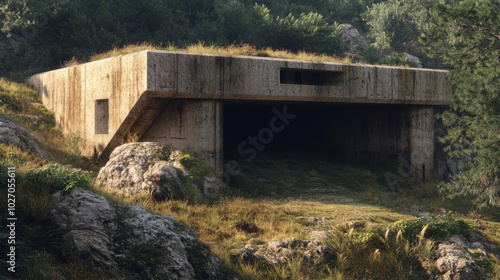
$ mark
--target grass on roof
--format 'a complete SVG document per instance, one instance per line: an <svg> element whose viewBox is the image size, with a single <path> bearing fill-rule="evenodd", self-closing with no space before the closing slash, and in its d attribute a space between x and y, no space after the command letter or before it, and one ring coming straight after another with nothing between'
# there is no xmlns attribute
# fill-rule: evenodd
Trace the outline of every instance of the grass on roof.
<svg viewBox="0 0 500 280"><path fill-rule="evenodd" d="M109 51L91 56L88 61L79 61L74 58L69 61L65 62L64 66L72 66L87 62L95 61L118 56L146 50L159 50L192 53L199 53L219 55L234 55L268 57L275 58L292 59L325 62L329 62L352 63L351 59L347 57L340 57L321 54L310 53L303 51L299 51L296 53L286 50L275 50L269 47L260 49L254 46L247 44L234 44L226 46L208 45L202 42L190 45L189 45L184 48L181 48L171 44L165 46L159 45L159 46L148 43L144 43L132 45L128 45L120 48L116 47Z"/></svg>

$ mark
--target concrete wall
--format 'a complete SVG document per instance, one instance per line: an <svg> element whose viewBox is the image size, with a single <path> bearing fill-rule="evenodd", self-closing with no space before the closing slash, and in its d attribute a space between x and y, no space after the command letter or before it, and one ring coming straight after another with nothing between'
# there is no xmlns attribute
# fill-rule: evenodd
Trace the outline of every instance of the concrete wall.
<svg viewBox="0 0 500 280"><path fill-rule="evenodd" d="M86 140L84 154L91 155L95 153L105 158L120 144L127 133L132 133L146 141L158 140L181 148L190 146L218 170L221 165L221 133L222 100L312 101L323 102L425 105L443 105L451 102L451 87L446 71L421 69L303 61L254 57L239 57L154 51L145 51L38 74L30 78L29 82L40 89L43 103L54 113L56 122L64 134L76 133ZM415 105L411 114L410 148L412 161L430 169L428 148L434 143L429 140L433 130L430 119L432 107L422 108ZM384 136L379 136L377 141L360 141L357 145L369 145L373 150L384 146ZM424 170L415 170L415 174L422 174Z"/></svg>
<svg viewBox="0 0 500 280"><path fill-rule="evenodd" d="M61 69L36 75L30 78L29 82L40 89L43 104L54 114L58 126L65 135L76 133L86 140L87 144L84 150L84 154L91 155L95 152L102 152L110 141L141 96L147 90L147 51L133 54ZM99 104L99 100L108 100L108 133L96 133L96 104ZM104 121L105 116L101 115L101 121Z"/></svg>
<svg viewBox="0 0 500 280"><path fill-rule="evenodd" d="M412 168L413 177L426 179L434 170L434 108L429 106L418 107L417 105L410 108L409 120L410 118L410 133L409 137L410 143L410 161Z"/></svg>
<svg viewBox="0 0 500 280"><path fill-rule="evenodd" d="M232 100L236 99L251 100L300 101L407 104L436 105L445 105L451 101L451 85L446 71L425 69L316 62L255 57L217 56L211 55L178 53L158 51L149 51L148 56L148 90L158 97L179 98L192 98ZM289 69L307 74L311 71L331 73L338 75L338 83L322 85L290 84L283 83L280 74L282 69Z"/></svg>
<svg viewBox="0 0 500 280"><path fill-rule="evenodd" d="M223 109L221 101L207 100L172 100L165 106L163 110L142 137L139 141L152 142L156 142L172 146L177 149L188 149L196 152L219 173L219 177L222 178L223 151L222 142L223 131L222 126L222 117Z"/></svg>

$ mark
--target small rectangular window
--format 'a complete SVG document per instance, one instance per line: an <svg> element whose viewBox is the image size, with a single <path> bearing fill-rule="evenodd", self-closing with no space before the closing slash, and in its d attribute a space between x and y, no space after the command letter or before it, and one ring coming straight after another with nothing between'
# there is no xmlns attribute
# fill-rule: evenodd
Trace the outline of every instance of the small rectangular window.
<svg viewBox="0 0 500 280"><path fill-rule="evenodd" d="M95 100L95 134L108 134L109 118L109 104L108 99L103 99L99 100Z"/></svg>
<svg viewBox="0 0 500 280"><path fill-rule="evenodd" d="M311 85L318 85L333 86L342 84L342 72L338 71L307 70L301 69L292 69L282 68L280 71L280 83L283 84Z"/></svg>

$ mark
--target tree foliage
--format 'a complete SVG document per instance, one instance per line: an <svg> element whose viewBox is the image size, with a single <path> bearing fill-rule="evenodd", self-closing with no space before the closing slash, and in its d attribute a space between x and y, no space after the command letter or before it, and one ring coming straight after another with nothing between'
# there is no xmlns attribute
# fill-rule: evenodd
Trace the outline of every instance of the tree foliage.
<svg viewBox="0 0 500 280"><path fill-rule="evenodd" d="M274 48L283 48L294 51L303 50L324 53L333 53L342 51L340 37L340 29L337 23L332 25L325 20L321 14L310 12L307 14L303 13L296 17L290 13L284 17L274 17L269 9L264 5L259 5L255 4L254 8L257 30L262 35L260 39L254 42L259 46L270 46Z"/></svg>
<svg viewBox="0 0 500 280"><path fill-rule="evenodd" d="M443 113L440 117L448 129L448 133L443 140L450 155L462 159L471 156L473 161L465 172L457 175L451 183L445 185L444 189L450 192L451 196L462 195L472 195L479 206L500 206L500 71L500 3L496 0L466 0L450 4L440 4L435 6L437 27L424 41L430 45L430 53L441 58L445 62L453 67L451 76L453 87L453 101L448 112Z"/></svg>
<svg viewBox="0 0 500 280"><path fill-rule="evenodd" d="M373 5L362 15L370 29L370 35L375 41L378 47L383 50L388 50L393 49L397 51L406 51L415 44L418 43L418 39L422 34L426 33L434 27L431 20L432 12L431 10L434 0L390 0Z"/></svg>

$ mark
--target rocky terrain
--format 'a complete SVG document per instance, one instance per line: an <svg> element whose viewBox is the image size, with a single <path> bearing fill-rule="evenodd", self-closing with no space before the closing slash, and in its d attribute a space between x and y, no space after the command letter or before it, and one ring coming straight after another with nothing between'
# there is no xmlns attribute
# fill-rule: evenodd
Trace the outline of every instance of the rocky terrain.
<svg viewBox="0 0 500 280"><path fill-rule="evenodd" d="M59 253L66 258L78 258L84 260L92 267L120 278L130 279L231 279L223 269L219 260L211 254L209 249L205 247L198 241L196 233L191 229L187 228L168 215L155 215L147 212L144 207L135 205L121 205L110 202L104 197L83 189L76 188L67 193L60 191L53 195L55 206L52 213L57 224L64 232L63 238L64 242Z"/></svg>

